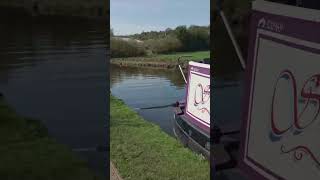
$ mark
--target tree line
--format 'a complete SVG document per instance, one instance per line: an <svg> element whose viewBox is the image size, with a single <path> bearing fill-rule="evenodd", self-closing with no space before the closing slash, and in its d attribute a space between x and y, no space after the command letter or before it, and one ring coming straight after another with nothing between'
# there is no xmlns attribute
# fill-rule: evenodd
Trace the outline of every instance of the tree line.
<svg viewBox="0 0 320 180"><path fill-rule="evenodd" d="M197 26L193 25L188 27L186 26L179 26L174 29L167 28L166 30L162 31L156 31L144 32L137 34L126 36L128 39L125 40L114 36L112 29L110 30L111 42L111 57L122 57L143 56L155 54L165 54L177 52L183 52L196 51L209 50L210 44L210 26Z"/></svg>

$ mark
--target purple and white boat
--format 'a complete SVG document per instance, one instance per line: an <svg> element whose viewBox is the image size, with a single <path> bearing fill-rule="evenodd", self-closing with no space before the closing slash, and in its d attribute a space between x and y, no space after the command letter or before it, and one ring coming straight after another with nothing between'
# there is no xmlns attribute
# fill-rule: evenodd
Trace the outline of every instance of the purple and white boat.
<svg viewBox="0 0 320 180"><path fill-rule="evenodd" d="M186 95L185 99L177 102L174 108L174 134L184 145L188 147L194 151L203 154L208 160L210 156L210 66L209 64L190 61L188 65L188 75L187 80L184 78L187 84Z"/></svg>

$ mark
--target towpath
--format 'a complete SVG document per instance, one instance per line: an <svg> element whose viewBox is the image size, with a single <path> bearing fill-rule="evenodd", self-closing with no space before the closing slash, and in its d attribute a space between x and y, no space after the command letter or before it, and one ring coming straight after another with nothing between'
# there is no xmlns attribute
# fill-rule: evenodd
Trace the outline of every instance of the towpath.
<svg viewBox="0 0 320 180"><path fill-rule="evenodd" d="M110 180L123 180L120 175L118 171L112 162L110 162L110 178L111 176Z"/></svg>

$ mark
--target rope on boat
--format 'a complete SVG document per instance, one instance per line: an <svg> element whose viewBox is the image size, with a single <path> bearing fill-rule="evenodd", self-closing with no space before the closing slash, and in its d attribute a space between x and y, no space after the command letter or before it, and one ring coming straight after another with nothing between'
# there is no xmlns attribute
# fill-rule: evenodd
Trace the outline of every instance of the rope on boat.
<svg viewBox="0 0 320 180"><path fill-rule="evenodd" d="M236 40L233 33L228 21L221 7L221 2L222 4L221 0L218 0L217 3L217 10L222 19L228 33L235 49L238 57L240 61L242 68L245 69L246 67L246 65L241 51L239 47L239 45Z"/></svg>
<svg viewBox="0 0 320 180"><path fill-rule="evenodd" d="M187 84L187 81L184 74L182 69L180 65L179 64L179 68L181 72L181 73L186 84Z"/></svg>
<svg viewBox="0 0 320 180"><path fill-rule="evenodd" d="M180 59L184 57L193 57L189 55L185 55L183 56L179 56L177 62L178 60L178 66L182 75L185 82L187 85L187 81L183 71L180 64Z"/></svg>

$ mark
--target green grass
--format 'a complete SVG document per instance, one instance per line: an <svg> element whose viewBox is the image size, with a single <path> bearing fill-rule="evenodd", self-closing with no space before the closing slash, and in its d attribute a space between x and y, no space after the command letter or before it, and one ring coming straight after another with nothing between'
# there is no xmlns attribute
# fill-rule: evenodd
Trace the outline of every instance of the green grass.
<svg viewBox="0 0 320 180"><path fill-rule="evenodd" d="M203 60L205 58L210 58L210 51L198 51L194 52L179 52L171 54L162 54L151 56L154 57L157 59L166 60L176 60L180 57L178 56L193 56L189 58L184 58L182 59L195 60Z"/></svg>
<svg viewBox="0 0 320 180"><path fill-rule="evenodd" d="M196 51L194 52L178 52L170 54L160 54L156 55L156 54L140 57L136 57L120 58L112 58L114 59L133 60L150 61L175 61L181 56L191 56L193 57L182 58L182 60L202 60L205 58L210 58L210 51Z"/></svg>
<svg viewBox="0 0 320 180"><path fill-rule="evenodd" d="M64 146L57 143L52 139L47 136L47 129L39 121L20 117L5 103L4 99L0 98L0 179L13 180L44 180L42 179L51 180L68 180L72 179L83 180L90 180L97 179L93 173L88 168L86 163L74 155L71 150Z"/></svg>
<svg viewBox="0 0 320 180"><path fill-rule="evenodd" d="M112 96L110 98L110 113L111 117L110 122L110 151L111 159L118 169L121 176L125 179L141 180L148 179L171 179L192 180L196 179L201 180L209 179L210 172L209 167L209 162L201 156L194 153L180 144L177 140L163 132L158 126L144 120L135 112L125 105L122 101Z"/></svg>

